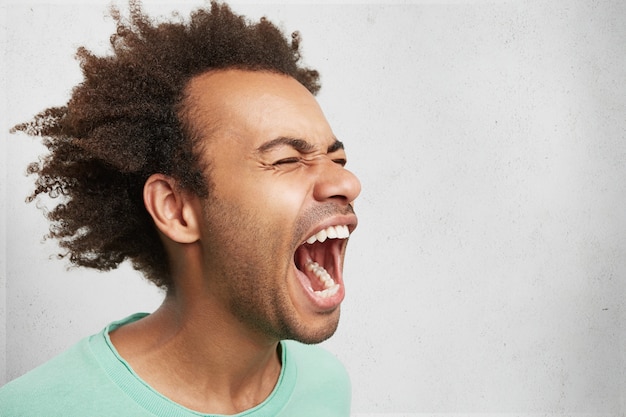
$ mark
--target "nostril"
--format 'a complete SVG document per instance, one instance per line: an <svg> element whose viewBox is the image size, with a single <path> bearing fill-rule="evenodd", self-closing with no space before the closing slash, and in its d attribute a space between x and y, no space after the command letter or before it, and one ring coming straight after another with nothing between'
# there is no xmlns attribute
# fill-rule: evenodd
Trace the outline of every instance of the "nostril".
<svg viewBox="0 0 626 417"><path fill-rule="evenodd" d="M344 195L335 195L328 198L330 199L339 201L344 204L348 204L350 202L346 196Z"/></svg>

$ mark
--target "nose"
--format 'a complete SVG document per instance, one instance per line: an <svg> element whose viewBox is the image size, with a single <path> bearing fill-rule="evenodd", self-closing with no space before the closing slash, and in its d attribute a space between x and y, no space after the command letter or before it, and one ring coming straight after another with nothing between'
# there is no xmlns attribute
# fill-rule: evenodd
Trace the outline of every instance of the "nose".
<svg viewBox="0 0 626 417"><path fill-rule="evenodd" d="M339 200L345 204L349 204L353 202L361 192L361 184L356 175L339 164L329 160L325 163L319 165L319 174L317 178L314 190L314 198L319 201L326 201L330 199Z"/></svg>

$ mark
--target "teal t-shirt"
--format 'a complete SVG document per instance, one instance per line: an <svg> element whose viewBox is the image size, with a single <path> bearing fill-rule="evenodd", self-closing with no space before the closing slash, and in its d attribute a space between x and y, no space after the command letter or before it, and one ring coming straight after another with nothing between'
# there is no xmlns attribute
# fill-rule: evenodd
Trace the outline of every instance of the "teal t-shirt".
<svg viewBox="0 0 626 417"><path fill-rule="evenodd" d="M137 314L106 327L102 332L85 339L55 358L0 388L0 417L126 417L194 417L210 415L193 411L171 401L154 390L137 376L130 367L119 355L110 341L108 334L111 330L145 316L145 314ZM291 341L282 341L282 368L278 383L268 398L258 406L236 415L245 417L308 416L349 416L351 396L349 378L343 366L333 355L319 347L306 345Z"/></svg>

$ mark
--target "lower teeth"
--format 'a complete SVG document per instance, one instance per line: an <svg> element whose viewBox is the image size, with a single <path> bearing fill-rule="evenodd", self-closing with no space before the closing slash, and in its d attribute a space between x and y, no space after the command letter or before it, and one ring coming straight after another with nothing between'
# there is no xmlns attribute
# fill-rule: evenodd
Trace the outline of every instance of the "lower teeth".
<svg viewBox="0 0 626 417"><path fill-rule="evenodd" d="M326 298L336 294L340 286L339 284L335 283L329 273L321 266L316 262L309 260L306 265L307 270L313 272L316 277L321 281L324 287L324 290L312 291L317 295L323 298Z"/></svg>

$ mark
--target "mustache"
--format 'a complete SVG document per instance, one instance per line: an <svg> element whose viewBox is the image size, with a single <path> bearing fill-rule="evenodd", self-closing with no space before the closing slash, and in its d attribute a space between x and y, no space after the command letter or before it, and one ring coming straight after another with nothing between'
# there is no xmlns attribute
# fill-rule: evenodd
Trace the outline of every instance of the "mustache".
<svg viewBox="0 0 626 417"><path fill-rule="evenodd" d="M298 245L303 235L315 225L330 217L341 215L346 215L355 214L353 204L347 204L328 203L323 205L313 207L306 210L297 223L295 230L296 232L294 238L294 245Z"/></svg>

